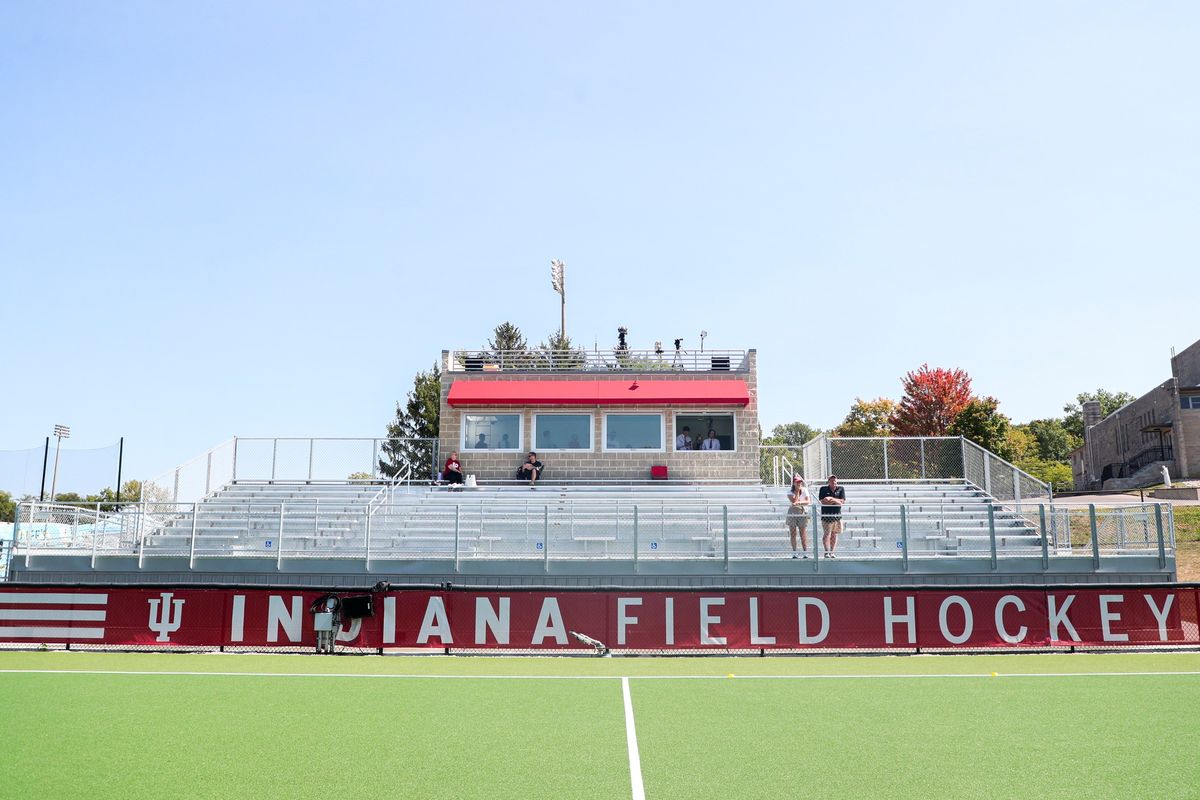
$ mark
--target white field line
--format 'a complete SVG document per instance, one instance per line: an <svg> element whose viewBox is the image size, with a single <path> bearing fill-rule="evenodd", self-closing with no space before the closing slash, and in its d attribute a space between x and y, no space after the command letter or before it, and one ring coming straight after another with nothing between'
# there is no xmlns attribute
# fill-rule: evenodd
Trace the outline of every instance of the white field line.
<svg viewBox="0 0 1200 800"><path fill-rule="evenodd" d="M635 724L628 677L621 677L626 733L631 780L632 800L645 800L645 794L642 776L639 751L636 735Z"/></svg>
<svg viewBox="0 0 1200 800"><path fill-rule="evenodd" d="M136 670L39 669L0 669L0 674L44 674L117 675L245 677L411 679L518 680L589 680L610 681L621 676L607 675L411 674L314 673L282 672L164 671ZM1152 671L1148 672L1062 672L1016 673L892 674L825 674L791 675L638 675L625 676L623 680L869 680L924 679L1048 678L1191 676L1200 676L1200 671Z"/></svg>

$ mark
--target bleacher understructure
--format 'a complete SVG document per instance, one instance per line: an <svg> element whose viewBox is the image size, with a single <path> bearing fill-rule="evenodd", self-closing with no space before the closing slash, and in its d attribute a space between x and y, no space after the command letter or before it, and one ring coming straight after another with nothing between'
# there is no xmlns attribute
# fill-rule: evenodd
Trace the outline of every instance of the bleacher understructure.
<svg viewBox="0 0 1200 800"><path fill-rule="evenodd" d="M18 523L18 542L9 571L13 580L51 582L240 583L369 585L381 580L479 585L736 585L1003 583L1166 581L1175 579L1170 510L1150 504L1106 511L994 497L970 480L969 479L847 480L843 531L833 559L825 556L816 506L807 516L807 552L794 554L788 539L786 486L731 483L545 483L532 490L522 483L457 489L393 480L334 482L239 480L227 482L195 503L145 502L109 512L45 504L26 508Z"/></svg>

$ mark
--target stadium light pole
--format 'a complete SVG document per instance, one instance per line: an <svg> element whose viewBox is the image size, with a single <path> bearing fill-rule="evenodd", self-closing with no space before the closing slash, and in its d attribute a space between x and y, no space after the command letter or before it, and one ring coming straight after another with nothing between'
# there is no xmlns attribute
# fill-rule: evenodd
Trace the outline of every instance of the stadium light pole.
<svg viewBox="0 0 1200 800"><path fill-rule="evenodd" d="M565 264L562 260L556 259L551 261L552 286L556 292L560 294L561 300L561 314L560 341L565 341L566 337L565 326Z"/></svg>
<svg viewBox="0 0 1200 800"><path fill-rule="evenodd" d="M70 429L67 425L56 424L54 427L54 434L57 439L56 450L56 454L53 471L51 495L51 502L54 503L56 496L56 489L57 473L62 439L70 437Z"/></svg>

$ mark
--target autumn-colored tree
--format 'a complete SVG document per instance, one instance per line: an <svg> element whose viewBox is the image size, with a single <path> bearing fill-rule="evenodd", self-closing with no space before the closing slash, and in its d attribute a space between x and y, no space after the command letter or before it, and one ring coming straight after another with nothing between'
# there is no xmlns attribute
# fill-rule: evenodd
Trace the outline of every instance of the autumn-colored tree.
<svg viewBox="0 0 1200 800"><path fill-rule="evenodd" d="M896 411L896 403L888 398L881 397L873 400L865 400L857 398L842 423L832 431L833 435L840 437L876 437L892 435L893 429L892 418Z"/></svg>
<svg viewBox="0 0 1200 800"><path fill-rule="evenodd" d="M931 368L924 363L917 371L907 373L903 380L904 394L892 419L895 434L903 436L943 436L958 415L973 398L971 390L971 379L965 371L958 369Z"/></svg>

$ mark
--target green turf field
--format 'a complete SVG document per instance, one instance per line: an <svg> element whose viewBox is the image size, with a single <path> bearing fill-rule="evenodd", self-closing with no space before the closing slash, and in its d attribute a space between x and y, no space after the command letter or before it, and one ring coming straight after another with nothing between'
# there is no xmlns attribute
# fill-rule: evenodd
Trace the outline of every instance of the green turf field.
<svg viewBox="0 0 1200 800"><path fill-rule="evenodd" d="M627 798L640 796L631 772L631 752L637 755L645 798L1134 798L1200 798L1200 654L1149 654L796 658L552 658L28 653L0 653L1 798ZM628 737L622 677L626 677L636 737Z"/></svg>

